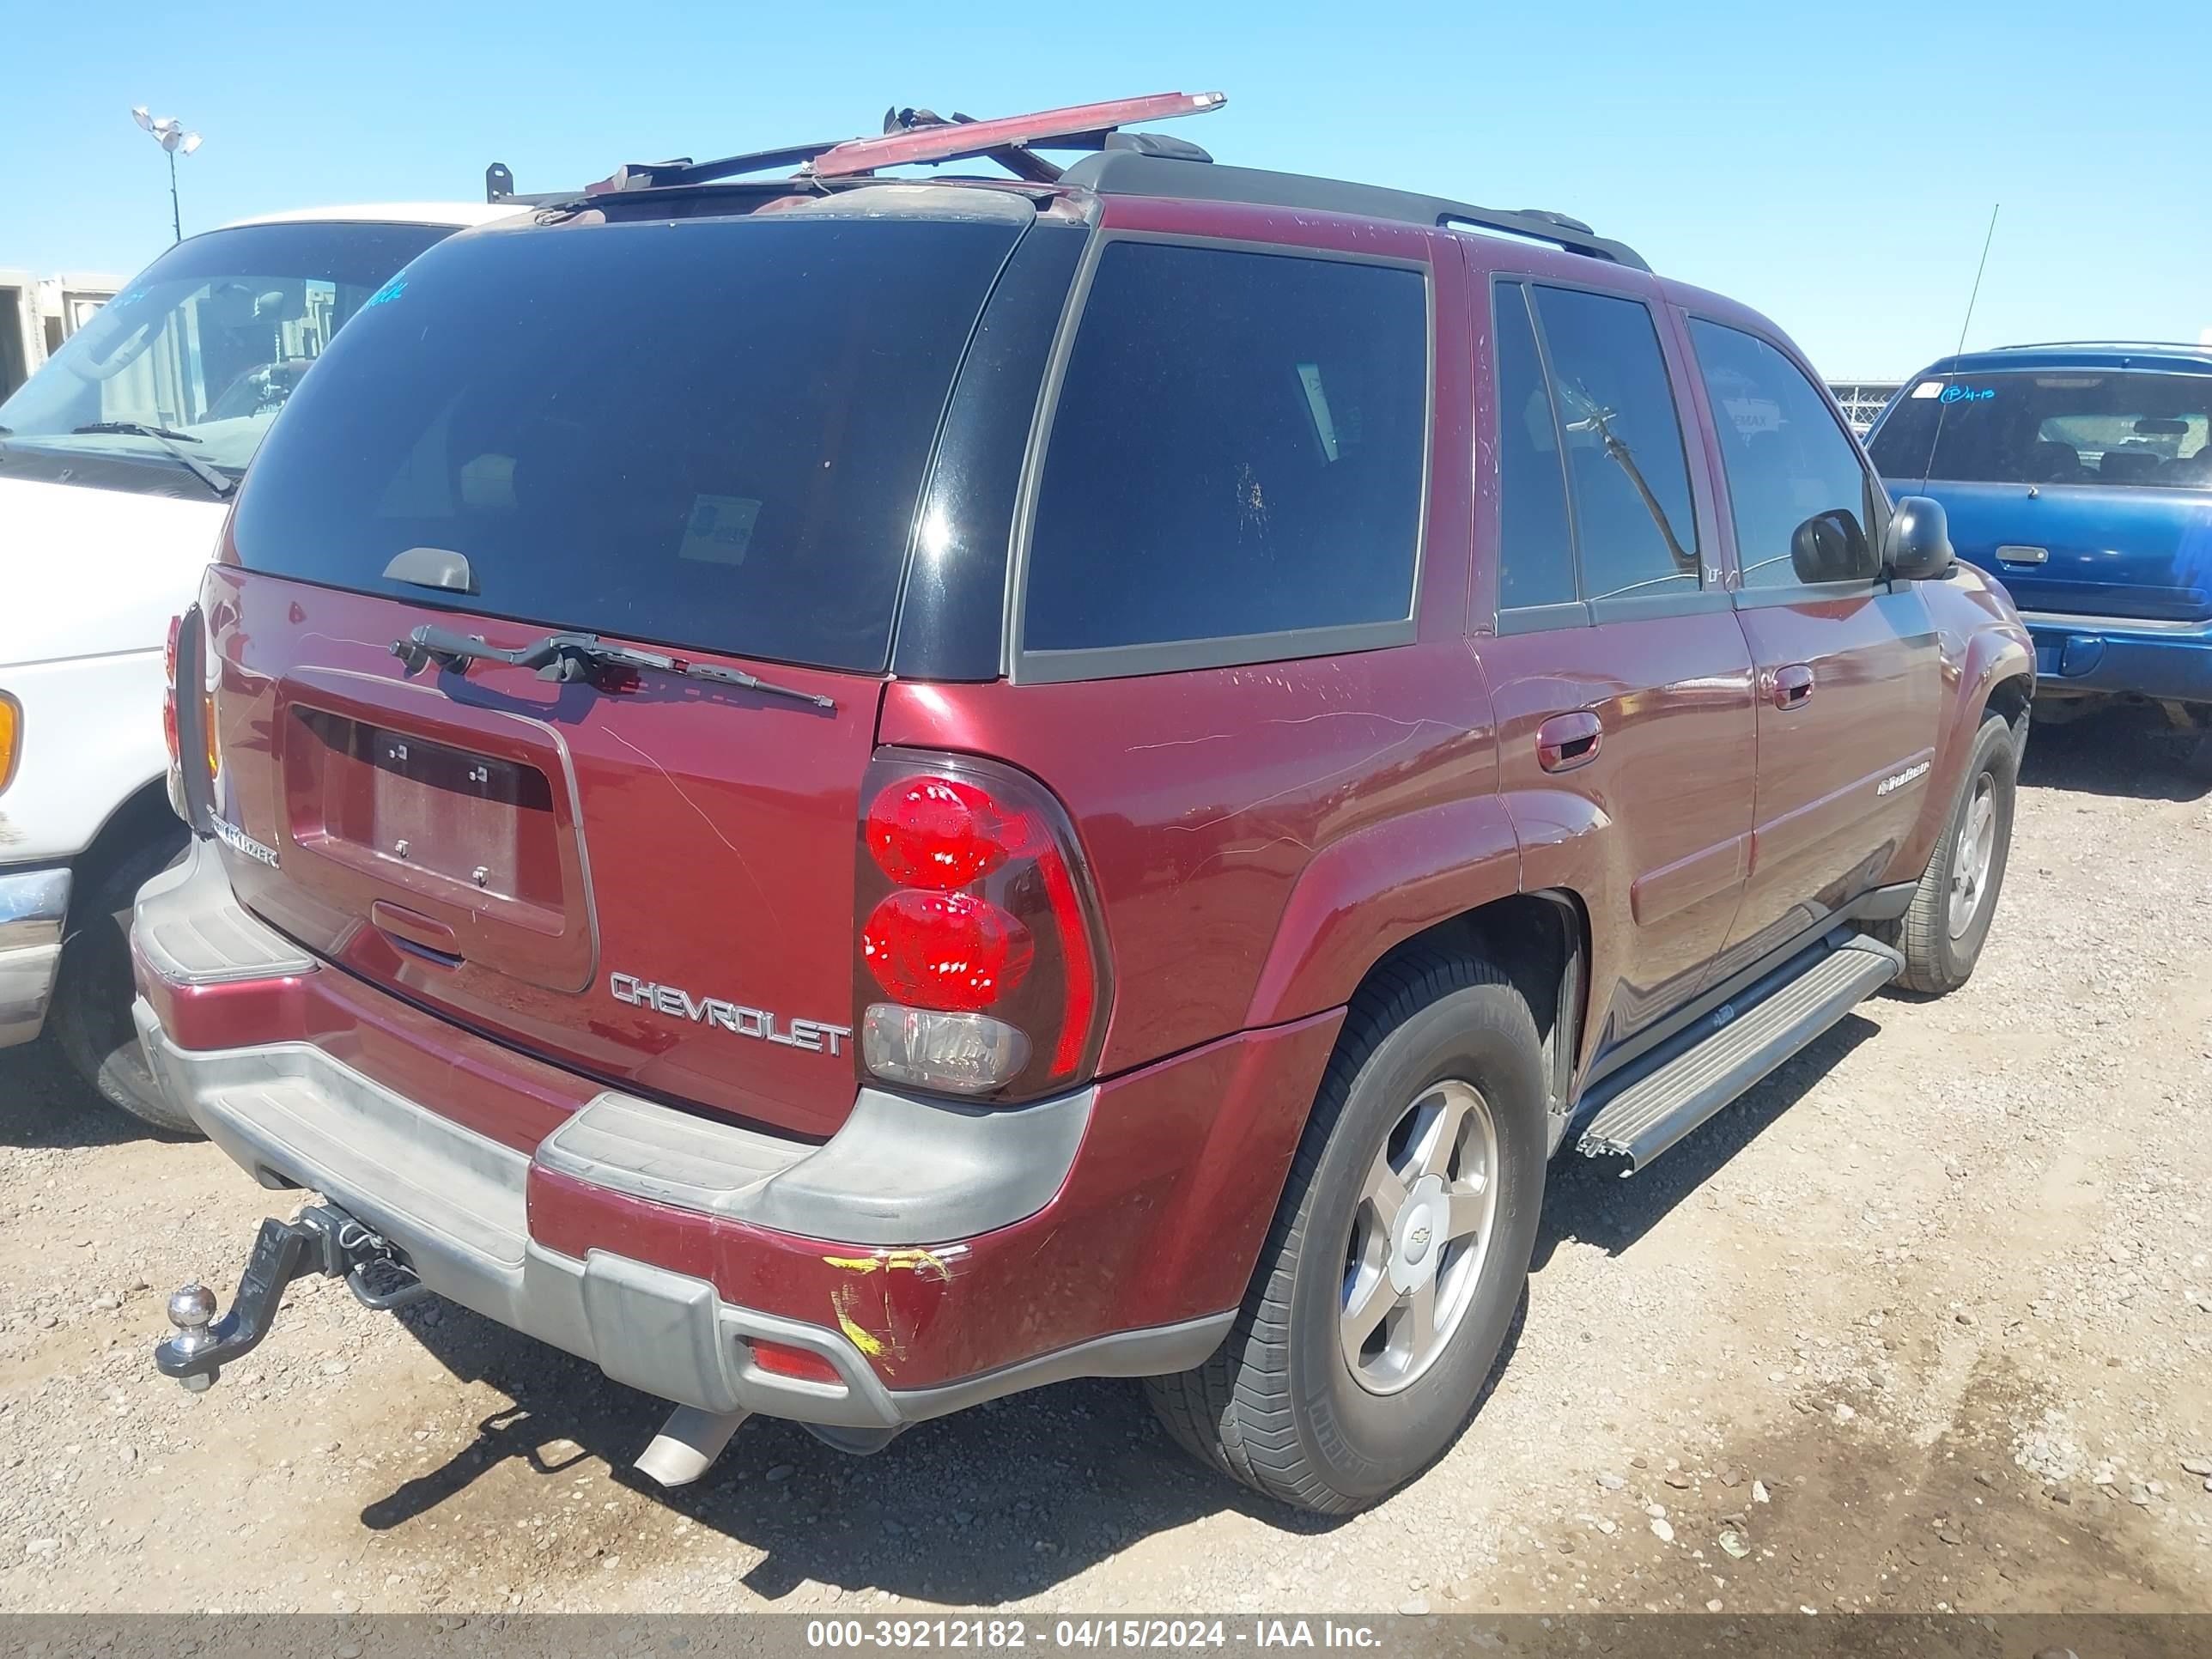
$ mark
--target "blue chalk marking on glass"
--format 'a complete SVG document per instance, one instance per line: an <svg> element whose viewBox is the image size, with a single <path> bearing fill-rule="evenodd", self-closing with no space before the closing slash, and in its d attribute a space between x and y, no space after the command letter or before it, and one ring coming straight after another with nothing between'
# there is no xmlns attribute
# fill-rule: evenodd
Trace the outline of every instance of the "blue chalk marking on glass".
<svg viewBox="0 0 2212 1659"><path fill-rule="evenodd" d="M1972 389L1954 383L1945 386L1939 398L1942 403L1950 404L1966 401L1982 401L1993 399L1996 394L1995 387Z"/></svg>
<svg viewBox="0 0 2212 1659"><path fill-rule="evenodd" d="M382 287L365 303L363 309L373 307L399 298L405 291L406 283L403 277L395 277Z"/></svg>

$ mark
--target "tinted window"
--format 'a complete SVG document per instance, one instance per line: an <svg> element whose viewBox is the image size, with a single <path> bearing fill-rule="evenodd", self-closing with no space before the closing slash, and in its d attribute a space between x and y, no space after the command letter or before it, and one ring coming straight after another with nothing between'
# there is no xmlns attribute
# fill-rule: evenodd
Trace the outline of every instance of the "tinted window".
<svg viewBox="0 0 2212 1659"><path fill-rule="evenodd" d="M1752 335L1712 323L1693 319L1690 330L1721 442L1743 583L1747 586L1791 586L1802 581L1871 580L1876 565L1868 538L1868 478L1856 453L1817 388L1780 352Z"/></svg>
<svg viewBox="0 0 2212 1659"><path fill-rule="evenodd" d="M1573 544L1557 426L1522 288L1502 284L1495 289L1499 393L1501 518L1498 605L1502 610L1573 601L1577 598Z"/></svg>
<svg viewBox="0 0 2212 1659"><path fill-rule="evenodd" d="M1641 302L1577 290L1536 288L1535 295L1567 446L1585 598L1595 600L1617 595L1651 596L1693 590L1699 585L1698 545L1682 434L1651 313Z"/></svg>
<svg viewBox="0 0 2212 1659"><path fill-rule="evenodd" d="M1928 377L1909 385L1869 438L1869 453L1882 477L1892 481L1939 480L2212 489L2212 374L2051 369Z"/></svg>
<svg viewBox="0 0 2212 1659"><path fill-rule="evenodd" d="M872 672L883 668L921 475L970 326L1018 230L1004 224L794 216L501 230L459 237L435 249L362 310L305 383L264 447L234 521L240 556L250 568L435 604L438 596L381 576L394 555L418 544L465 554L477 585L468 610L736 654Z"/></svg>
<svg viewBox="0 0 2212 1659"><path fill-rule="evenodd" d="M1255 635L1405 618L1410 612L1421 505L1427 352L1425 278L1411 269L1125 240L1104 248L1060 391L1036 503L1023 643L1030 651L1115 647Z"/></svg>
<svg viewBox="0 0 2212 1659"><path fill-rule="evenodd" d="M168 468L175 465L160 441L133 434L80 430L96 424L139 423L183 434L197 458L228 473L242 473L299 379L380 284L450 231L445 227L321 222L242 227L198 235L165 253L91 318L0 409L0 429L12 430L14 445L81 456L123 456Z"/></svg>

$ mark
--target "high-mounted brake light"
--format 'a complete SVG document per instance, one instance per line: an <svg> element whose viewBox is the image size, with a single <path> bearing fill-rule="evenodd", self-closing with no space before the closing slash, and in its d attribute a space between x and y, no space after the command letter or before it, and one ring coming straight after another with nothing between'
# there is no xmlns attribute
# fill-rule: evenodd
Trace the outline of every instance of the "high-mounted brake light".
<svg viewBox="0 0 2212 1659"><path fill-rule="evenodd" d="M1076 1083L1096 1061L1107 1011L1103 929L1077 841L1063 809L1038 781L1011 768L973 757L885 751L870 766L856 867L861 927L855 977L861 1064L877 1078L927 1090L1012 1101L1034 1097Z"/></svg>

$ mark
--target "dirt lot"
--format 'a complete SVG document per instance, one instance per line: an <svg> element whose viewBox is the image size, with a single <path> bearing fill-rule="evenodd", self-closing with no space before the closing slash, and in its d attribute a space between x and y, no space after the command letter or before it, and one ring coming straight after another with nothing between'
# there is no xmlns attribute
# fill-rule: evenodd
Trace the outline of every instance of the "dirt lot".
<svg viewBox="0 0 2212 1659"><path fill-rule="evenodd" d="M1069 1384L920 1429L871 1461L850 1461L782 1425L750 1423L707 1482L672 1498L641 1488L623 1468L655 1426L653 1402L455 1309L371 1315L335 1285L302 1283L269 1343L198 1400L152 1373L166 1291L194 1273L223 1285L270 1199L206 1146L154 1141L13 1057L0 1058L0 1610L852 1609L985 1604L1092 1610L2212 1609L2212 1480L2184 1470L2212 1452L2212 802L2125 721L2037 732L1996 935L1972 986L1940 1004L1880 997L1644 1176L1623 1182L1576 1158L1558 1164L1524 1319L1487 1403L1442 1462L1382 1508L1336 1525L1272 1510L1186 1466L1124 1384Z"/></svg>

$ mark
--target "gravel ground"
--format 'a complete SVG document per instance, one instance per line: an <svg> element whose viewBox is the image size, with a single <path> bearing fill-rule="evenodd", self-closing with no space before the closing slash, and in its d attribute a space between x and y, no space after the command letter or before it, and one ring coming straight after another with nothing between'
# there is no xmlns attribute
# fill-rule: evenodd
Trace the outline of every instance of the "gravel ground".
<svg viewBox="0 0 2212 1659"><path fill-rule="evenodd" d="M2137 726L2118 717L2035 734L2000 917L1976 980L1942 1002L1878 997L1645 1175L1625 1182L1575 1158L1558 1163L1525 1314L1486 1406L1436 1468L1377 1510L1337 1524L1273 1510L1184 1464L1126 1384L1066 1384L917 1430L872 1460L848 1460L787 1425L756 1421L700 1486L664 1496L625 1472L656 1424L654 1404L581 1365L452 1308L371 1315L335 1285L301 1282L269 1343L196 1400L152 1373L166 1291L196 1273L224 1285L270 1200L207 1146L152 1140L16 1055L0 1056L0 1610L908 1609L985 1604L1104 1611L2206 1610L2212 1601L2212 802Z"/></svg>

